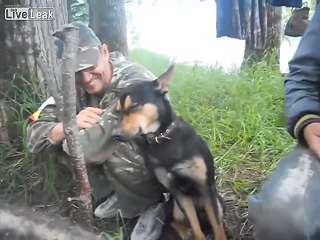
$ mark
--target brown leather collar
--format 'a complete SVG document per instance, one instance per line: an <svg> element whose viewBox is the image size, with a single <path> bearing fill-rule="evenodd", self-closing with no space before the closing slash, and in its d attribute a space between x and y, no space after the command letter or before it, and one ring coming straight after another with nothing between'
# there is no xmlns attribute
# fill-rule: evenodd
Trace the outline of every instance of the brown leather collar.
<svg viewBox="0 0 320 240"><path fill-rule="evenodd" d="M155 143L160 144L162 139L171 140L170 135L173 130L178 126L177 121L173 121L168 127L165 131L158 134L156 133L150 133L146 135L146 138L149 144L153 144Z"/></svg>

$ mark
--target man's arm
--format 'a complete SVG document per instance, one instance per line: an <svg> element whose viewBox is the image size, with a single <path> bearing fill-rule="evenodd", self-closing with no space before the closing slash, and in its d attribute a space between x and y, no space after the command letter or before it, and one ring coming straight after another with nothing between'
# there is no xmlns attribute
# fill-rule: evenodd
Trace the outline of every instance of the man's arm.
<svg viewBox="0 0 320 240"><path fill-rule="evenodd" d="M58 118L56 117L57 109L56 105L51 102L51 103L43 107L38 119L30 123L27 128L27 147L31 153L38 153L44 150L50 150L48 151L54 150L61 149L61 142L64 135L62 127L62 123L58 123Z"/></svg>
<svg viewBox="0 0 320 240"><path fill-rule="evenodd" d="M102 120L99 121L91 127L80 131L80 139L84 154L87 163L101 163L108 159L117 149L121 147L121 143L113 139L111 135L112 131L115 126L115 121L117 121L116 112L117 99L114 99L113 103L107 108L105 112L102 116ZM118 70L119 82L117 88L121 88L129 85L137 81L151 81L157 78L150 72L141 66L132 62L123 60L118 65ZM64 150L67 151L66 143L64 143Z"/></svg>
<svg viewBox="0 0 320 240"><path fill-rule="evenodd" d="M297 49L292 59L289 63L289 69L290 71L285 80L285 107L287 122L287 129L291 136L295 138L300 142L304 142L302 131L305 127L312 122L320 122L320 44L320 5L317 5L315 13L310 24L301 40Z"/></svg>

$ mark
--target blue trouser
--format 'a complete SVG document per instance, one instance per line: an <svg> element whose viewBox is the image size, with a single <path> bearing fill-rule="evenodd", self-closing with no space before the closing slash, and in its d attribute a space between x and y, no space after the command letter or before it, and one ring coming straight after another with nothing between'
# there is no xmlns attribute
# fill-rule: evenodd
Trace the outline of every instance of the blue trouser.
<svg viewBox="0 0 320 240"><path fill-rule="evenodd" d="M255 195L249 196L248 203L249 222L254 225L255 231L255 240L313 240L320 239L320 162L310 150L300 146L298 146L280 161L275 171L264 185L261 192Z"/></svg>

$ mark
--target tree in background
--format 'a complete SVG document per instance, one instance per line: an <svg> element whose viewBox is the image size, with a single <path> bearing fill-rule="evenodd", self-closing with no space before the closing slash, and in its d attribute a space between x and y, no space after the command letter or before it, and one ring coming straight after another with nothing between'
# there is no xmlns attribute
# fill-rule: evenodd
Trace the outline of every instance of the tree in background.
<svg viewBox="0 0 320 240"><path fill-rule="evenodd" d="M309 12L313 13L316 5L320 0L307 0L302 2L302 8L297 8L293 9L288 7L276 7L271 5L267 3L266 6L266 16L265 16L267 24L267 35L265 47L261 49L252 48L252 44L246 40L246 43L244 55L244 62L250 63L250 61L257 62L261 61L265 54L269 54L273 56L277 63L279 64L280 60L280 47L282 40L287 40L291 41L286 36L295 37L301 37L309 24L310 21ZM286 24L283 27L283 22Z"/></svg>
<svg viewBox="0 0 320 240"><path fill-rule="evenodd" d="M89 8L88 4L86 0L67 0L68 6L68 22L79 21L85 23L83 24L88 24L89 22Z"/></svg>
<svg viewBox="0 0 320 240"><path fill-rule="evenodd" d="M60 86L58 79L60 78L58 69L54 39L52 33L56 27L60 27L68 21L67 5L65 0L48 1L44 0L13 0L2 0L0 6L0 13L1 17L0 22L0 82L1 88L6 94L13 82L19 85L15 90L25 90L26 84L30 86L34 83L27 82L35 78L42 79L42 73L38 67L37 68L36 60L39 55L43 56L52 67L53 68L52 79L56 81L56 85ZM46 6L54 8L55 19L48 21L5 21L5 6L9 5L18 5L22 7L39 6ZM24 81L17 79L17 76L23 76ZM40 98L33 100L41 102ZM0 101L6 96L2 95Z"/></svg>
<svg viewBox="0 0 320 240"><path fill-rule="evenodd" d="M250 64L253 62L258 62L262 60L265 53L271 53L275 59L278 64L280 61L280 50L282 30L281 28L282 14L282 7L275 7L267 3L266 2L266 7L264 13L259 12L260 22L266 22L266 27L265 32L266 30L266 37L264 46L261 48L255 48L253 41L259 40L253 37L247 38L245 43L244 58L244 63ZM252 17L255 18L254 14L257 14L252 12ZM259 26L263 29L263 23ZM254 36L256 33L251 34ZM253 31L259 31L254 29Z"/></svg>
<svg viewBox="0 0 320 240"><path fill-rule="evenodd" d="M132 21L132 9L125 7L133 2L130 0L126 1L122 0L119 1L115 0L68 0L68 10L69 14L68 21L70 22L75 21L79 21L84 23L92 28L102 42L107 44L110 51L118 51L124 54L124 55L128 55L128 38L127 34L128 26ZM136 3L137 5L141 4L141 0ZM155 2L158 0L154 0Z"/></svg>
<svg viewBox="0 0 320 240"><path fill-rule="evenodd" d="M126 19L125 4L124 0L88 0L90 21L89 25L94 31L101 41L102 43L106 43L108 46L110 51L119 51L125 55L129 55L128 54L127 32Z"/></svg>

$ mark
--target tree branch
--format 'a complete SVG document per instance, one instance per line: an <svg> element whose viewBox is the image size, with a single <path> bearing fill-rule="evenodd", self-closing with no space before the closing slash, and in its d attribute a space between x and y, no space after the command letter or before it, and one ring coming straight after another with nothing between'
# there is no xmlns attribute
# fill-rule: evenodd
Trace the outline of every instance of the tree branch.
<svg viewBox="0 0 320 240"><path fill-rule="evenodd" d="M90 187L89 183L83 154L79 139L77 123L76 122L76 98L75 77L75 73L77 54L79 39L79 32L78 28L69 24L65 24L61 29L56 31L52 35L61 39L64 43L64 48L62 58L62 67L61 69L62 73L61 90L62 94L60 93L51 76L50 71L52 70L49 65L46 69L43 62L43 59L38 58L37 62L43 74L51 93L55 100L57 107L59 110L59 115L62 120L64 131L66 135L66 139L70 154L70 160L76 175L76 184L80 196L75 198L70 198L67 200L78 200L79 202L78 214L79 218L78 224L85 229L91 231L93 230L92 217L92 207Z"/></svg>
<svg viewBox="0 0 320 240"><path fill-rule="evenodd" d="M92 208L90 186L88 180L87 172L85 164L83 152L80 144L76 119L76 99L75 76L76 63L79 40L79 32L77 27L68 24L63 26L61 30L58 30L52 35L59 38L64 42L64 49L62 57L62 88L63 104L62 117L64 132L65 130L67 144L71 155L71 161L76 171L77 183L80 195L79 199L80 207L78 210L81 221L79 224L86 229L92 230Z"/></svg>

